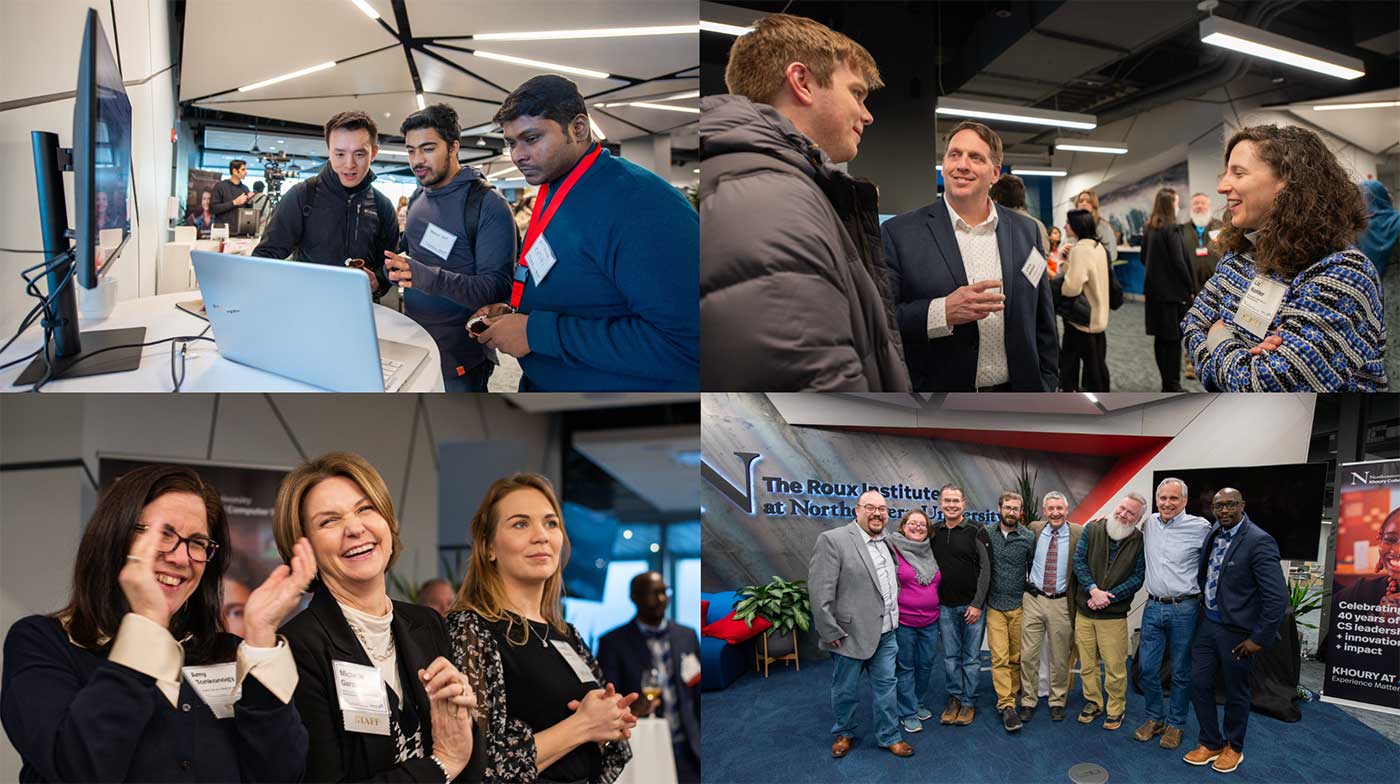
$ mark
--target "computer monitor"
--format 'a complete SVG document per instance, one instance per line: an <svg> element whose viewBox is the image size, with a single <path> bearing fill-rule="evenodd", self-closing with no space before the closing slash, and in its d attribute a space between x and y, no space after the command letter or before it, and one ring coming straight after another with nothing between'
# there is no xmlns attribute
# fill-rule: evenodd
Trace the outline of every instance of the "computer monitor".
<svg viewBox="0 0 1400 784"><path fill-rule="evenodd" d="M138 367L145 328L79 332L74 284L93 289L119 256L130 236L128 207L131 191L131 141L132 111L117 64L96 11L89 8L85 22L75 98L72 150L60 149L57 134L38 130L31 133L43 245L46 259L50 262L47 274L48 302L52 312L52 343L17 378L16 385L32 384L41 380L133 370ZM62 172L70 167L74 172L75 227L69 230ZM103 229L121 229L121 241L112 250L98 248Z"/></svg>
<svg viewBox="0 0 1400 784"><path fill-rule="evenodd" d="M1158 469L1153 472L1153 493L1159 483L1170 476L1185 481L1189 494L1185 511L1204 517L1213 524L1216 516L1211 505L1215 494L1226 487L1237 489L1244 499L1249 518L1274 537L1278 545L1282 559L1312 561L1317 560L1322 518L1325 512L1326 463L1295 464L1218 468L1176 469Z"/></svg>

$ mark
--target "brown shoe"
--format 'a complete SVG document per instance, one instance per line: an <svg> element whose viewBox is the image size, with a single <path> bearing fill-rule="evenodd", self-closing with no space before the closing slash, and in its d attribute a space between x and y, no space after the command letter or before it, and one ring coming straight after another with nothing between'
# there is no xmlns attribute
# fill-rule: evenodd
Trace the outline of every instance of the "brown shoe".
<svg viewBox="0 0 1400 784"><path fill-rule="evenodd" d="M1160 747L1166 749L1176 749L1180 745L1182 738L1182 729L1171 726L1166 726L1162 731L1162 736L1159 742Z"/></svg>
<svg viewBox="0 0 1400 784"><path fill-rule="evenodd" d="M1225 748L1222 750L1212 766L1215 771L1222 773L1229 773L1234 771L1243 760L1243 753L1235 750L1227 744Z"/></svg>
<svg viewBox="0 0 1400 784"><path fill-rule="evenodd" d="M959 711L956 719L953 723L956 725L964 726L972 724L975 714L975 708L970 705L962 705Z"/></svg>
<svg viewBox="0 0 1400 784"><path fill-rule="evenodd" d="M914 755L914 750L912 746L906 742L901 741L887 747L890 752L899 757L908 757Z"/></svg>
<svg viewBox="0 0 1400 784"><path fill-rule="evenodd" d="M1135 731L1134 737L1137 741L1144 742L1150 741L1154 737L1164 732L1165 725L1158 721L1149 719Z"/></svg>
<svg viewBox="0 0 1400 784"><path fill-rule="evenodd" d="M1210 749L1202 744L1195 749L1184 756L1183 760L1191 765L1201 766L1209 764L1215 761L1222 753L1225 749Z"/></svg>
<svg viewBox="0 0 1400 784"><path fill-rule="evenodd" d="M849 751L853 742L853 738L846 736L838 736L831 746L832 756L835 758L840 758L845 756Z"/></svg>
<svg viewBox="0 0 1400 784"><path fill-rule="evenodd" d="M1121 714L1116 716L1109 714L1111 715L1106 715L1102 727L1106 730L1116 730L1120 728L1122 723L1123 717Z"/></svg>
<svg viewBox="0 0 1400 784"><path fill-rule="evenodd" d="M940 717L940 724L947 725L953 724L959 716L961 706L958 700L954 697L950 697L946 706Z"/></svg>

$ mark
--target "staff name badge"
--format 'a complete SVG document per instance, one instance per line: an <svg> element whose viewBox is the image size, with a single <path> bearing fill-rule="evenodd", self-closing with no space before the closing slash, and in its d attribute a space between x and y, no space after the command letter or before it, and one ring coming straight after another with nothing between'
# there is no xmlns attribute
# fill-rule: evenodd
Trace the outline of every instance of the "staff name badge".
<svg viewBox="0 0 1400 784"><path fill-rule="evenodd" d="M536 238L529 251L526 255L526 259L529 271L536 287L540 286L544 279L556 262L556 258L549 243L544 235L540 234Z"/></svg>
<svg viewBox="0 0 1400 784"><path fill-rule="evenodd" d="M1279 309L1287 287L1281 283L1262 276L1255 276L1235 312L1234 323L1244 329L1259 340L1264 338Z"/></svg>
<svg viewBox="0 0 1400 784"><path fill-rule="evenodd" d="M1021 270L1023 274L1033 287L1038 287L1040 281L1047 267L1047 263L1043 255L1036 249L1032 248Z"/></svg>
<svg viewBox="0 0 1400 784"><path fill-rule="evenodd" d="M701 665L697 656L692 653L687 653L682 656L680 664L680 673L681 679L688 687L694 687L699 683L701 675Z"/></svg>
<svg viewBox="0 0 1400 784"><path fill-rule="evenodd" d="M234 717L234 705L242 696L241 686L236 684L236 664L232 662L205 666L187 666L182 668L183 678L189 684L199 697L211 710L217 719L226 719Z"/></svg>
<svg viewBox="0 0 1400 784"><path fill-rule="evenodd" d="M446 261L449 254L457 239L454 235L429 222L420 243L422 247Z"/></svg>
<svg viewBox="0 0 1400 784"><path fill-rule="evenodd" d="M388 736L390 732L390 715L387 697L387 688L382 676L375 667L336 660L332 662L338 701L344 717L344 726L347 731Z"/></svg>
<svg viewBox="0 0 1400 784"><path fill-rule="evenodd" d="M561 655L582 683L598 683L591 670L579 655L572 645L565 641L551 640L550 642Z"/></svg>

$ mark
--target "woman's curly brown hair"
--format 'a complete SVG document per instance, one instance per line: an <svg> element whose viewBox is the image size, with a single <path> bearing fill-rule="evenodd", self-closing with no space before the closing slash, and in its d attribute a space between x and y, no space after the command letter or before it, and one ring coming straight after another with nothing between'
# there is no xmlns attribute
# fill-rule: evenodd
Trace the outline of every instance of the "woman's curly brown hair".
<svg viewBox="0 0 1400 784"><path fill-rule="evenodd" d="M1228 211L1218 243L1221 254L1232 252L1243 254L1252 248L1257 269L1291 278L1307 267L1354 244L1358 234L1367 225L1367 216L1359 187L1347 174L1335 156L1316 133L1296 126L1261 125L1241 128L1228 141L1224 157L1227 168L1232 150L1239 142L1252 141L1257 156L1285 183L1253 244L1245 238L1246 229L1233 226Z"/></svg>

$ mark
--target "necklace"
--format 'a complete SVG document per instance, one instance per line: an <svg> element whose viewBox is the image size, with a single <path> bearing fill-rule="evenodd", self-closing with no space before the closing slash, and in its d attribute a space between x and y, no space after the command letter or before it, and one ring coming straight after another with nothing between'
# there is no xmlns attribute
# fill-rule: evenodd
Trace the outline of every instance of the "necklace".
<svg viewBox="0 0 1400 784"><path fill-rule="evenodd" d="M367 634L356 621L347 616L346 621L366 652L375 663L387 661L395 655L396 651L392 632L388 635L386 643L382 652L377 652L370 644L367 639Z"/></svg>
<svg viewBox="0 0 1400 784"><path fill-rule="evenodd" d="M544 623L545 631L543 636L541 639L541 646L547 649L548 647L550 625L547 621Z"/></svg>

